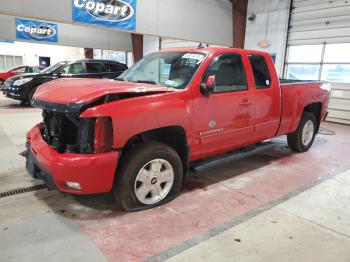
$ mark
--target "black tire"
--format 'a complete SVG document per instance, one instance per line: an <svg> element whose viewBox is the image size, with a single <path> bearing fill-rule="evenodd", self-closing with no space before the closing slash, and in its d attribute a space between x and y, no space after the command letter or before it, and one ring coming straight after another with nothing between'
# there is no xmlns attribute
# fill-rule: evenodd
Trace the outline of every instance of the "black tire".
<svg viewBox="0 0 350 262"><path fill-rule="evenodd" d="M164 144L156 142L147 142L129 150L122 158L120 164L116 173L116 177L113 189L113 195L119 207L126 211L138 211L147 209L164 204L174 199L181 188L183 177L183 169L181 160L175 150ZM139 201L136 195L134 187L136 182L135 181L140 170L148 164L151 160L160 159L166 160L170 164L174 174L173 183L169 192L161 201L153 204L146 204Z"/></svg>
<svg viewBox="0 0 350 262"><path fill-rule="evenodd" d="M31 102L35 92L37 88L36 86L35 88L33 88L30 92L28 96L28 101L31 106Z"/></svg>
<svg viewBox="0 0 350 262"><path fill-rule="evenodd" d="M292 133L287 135L287 138L288 144L291 149L292 150L296 152L305 152L309 150L313 143L315 138L316 132L317 122L314 114L313 114L309 112L305 112L302 116L301 120L298 127L296 131ZM309 142L305 144L303 141L303 130L305 126L309 121L312 121L313 125L313 131L312 138Z"/></svg>

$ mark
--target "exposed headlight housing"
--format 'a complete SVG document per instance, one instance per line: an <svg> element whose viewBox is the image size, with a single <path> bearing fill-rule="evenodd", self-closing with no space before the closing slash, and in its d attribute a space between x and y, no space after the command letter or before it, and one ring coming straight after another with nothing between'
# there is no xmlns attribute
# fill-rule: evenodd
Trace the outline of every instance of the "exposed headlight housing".
<svg viewBox="0 0 350 262"><path fill-rule="evenodd" d="M19 79L15 81L14 81L13 85L16 86L20 86L31 81L32 81L33 78L22 78L24 79Z"/></svg>
<svg viewBox="0 0 350 262"><path fill-rule="evenodd" d="M95 128L94 149L94 153L101 153L108 152L113 150L113 130L112 121L110 117L98 117L97 119L96 117Z"/></svg>

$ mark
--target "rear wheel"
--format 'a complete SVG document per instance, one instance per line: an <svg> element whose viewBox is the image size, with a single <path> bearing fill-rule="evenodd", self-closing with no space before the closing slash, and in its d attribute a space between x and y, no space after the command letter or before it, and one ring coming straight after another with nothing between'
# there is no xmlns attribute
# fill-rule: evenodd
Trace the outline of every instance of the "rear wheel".
<svg viewBox="0 0 350 262"><path fill-rule="evenodd" d="M296 131L290 134L288 134L287 138L289 147L294 151L299 152L305 152L309 150L313 143L315 138L316 132L316 119L313 113L305 112L303 115L299 125Z"/></svg>
<svg viewBox="0 0 350 262"><path fill-rule="evenodd" d="M123 157L117 172L113 192L117 204L126 211L134 211L147 209L164 204L175 198L180 189L182 183L183 173L182 163L180 158L176 152L170 147L164 144L156 142L150 142L140 145L132 149Z"/></svg>
<svg viewBox="0 0 350 262"><path fill-rule="evenodd" d="M1 79L0 80L0 88L2 91L3 87L5 81Z"/></svg>

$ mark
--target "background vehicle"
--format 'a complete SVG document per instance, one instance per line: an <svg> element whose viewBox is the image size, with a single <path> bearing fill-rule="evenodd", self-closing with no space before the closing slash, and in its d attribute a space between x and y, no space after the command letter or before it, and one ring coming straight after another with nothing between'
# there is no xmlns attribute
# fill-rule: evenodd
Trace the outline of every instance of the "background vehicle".
<svg viewBox="0 0 350 262"><path fill-rule="evenodd" d="M127 66L118 62L106 60L78 60L76 61L69 61L61 62L43 70L39 73L28 74L9 78L4 84L4 94L8 97L24 102L30 101L38 86L42 84L53 80L59 78L115 78L128 68Z"/></svg>
<svg viewBox="0 0 350 262"><path fill-rule="evenodd" d="M11 77L18 75L29 73L35 73L39 72L44 69L44 67L38 66L18 66L11 69L6 72L0 72L0 88L2 88L5 81L6 80Z"/></svg>
<svg viewBox="0 0 350 262"><path fill-rule="evenodd" d="M201 159L211 157L287 133L289 147L296 152L305 152L310 148L321 123L327 111L330 89L329 85L321 82L279 81L272 60L268 53L246 50L223 48L185 49L160 52L147 56L121 75L118 81L94 80L58 80L40 87L33 98L33 105L43 109L43 121L27 133L27 170L32 176L45 180L49 187L75 194L89 194L113 191L117 203L126 210L140 210L166 203L177 195L190 164Z"/></svg>

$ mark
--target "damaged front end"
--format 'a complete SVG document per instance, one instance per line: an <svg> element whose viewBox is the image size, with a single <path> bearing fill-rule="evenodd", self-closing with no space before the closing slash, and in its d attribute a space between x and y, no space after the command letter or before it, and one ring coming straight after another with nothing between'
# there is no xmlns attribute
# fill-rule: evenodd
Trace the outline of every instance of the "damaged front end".
<svg viewBox="0 0 350 262"><path fill-rule="evenodd" d="M61 113L53 111L43 110L43 127L41 131L44 140L59 153L66 153L89 154L107 152L113 150L113 129L111 117L89 118L80 118L78 113Z"/></svg>
<svg viewBox="0 0 350 262"><path fill-rule="evenodd" d="M43 124L41 130L42 137L46 142L49 145L59 153L91 154L108 152L113 150L113 129L111 117L87 118L80 117L81 113L88 108L101 104L103 104L117 99L118 98L109 96L87 104L68 104L68 105L52 103L39 100L33 100L32 105L43 109L42 113L43 119Z"/></svg>
<svg viewBox="0 0 350 262"><path fill-rule="evenodd" d="M107 95L94 101L88 103L72 104L60 104L38 100L33 100L32 105L43 109L43 126L41 130L42 136L46 143L58 152L63 153L89 154L109 152L113 150L113 130L112 119L109 117L93 117L89 118L80 116L86 109L115 101L146 95L148 93L128 93L130 94Z"/></svg>
<svg viewBox="0 0 350 262"><path fill-rule="evenodd" d="M79 113L61 113L53 111L43 110L43 122L42 135L45 141L53 148L60 153L70 153L89 154L94 152L94 143L95 123L96 119L92 118L79 118Z"/></svg>

